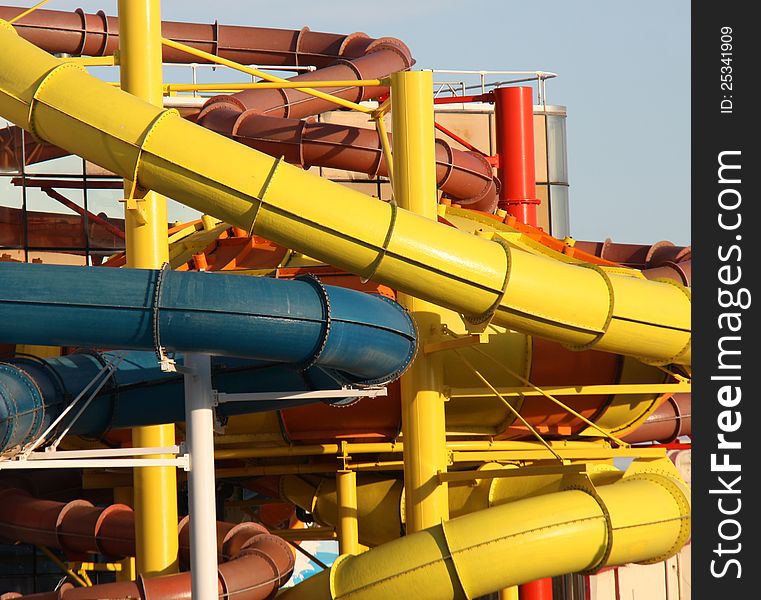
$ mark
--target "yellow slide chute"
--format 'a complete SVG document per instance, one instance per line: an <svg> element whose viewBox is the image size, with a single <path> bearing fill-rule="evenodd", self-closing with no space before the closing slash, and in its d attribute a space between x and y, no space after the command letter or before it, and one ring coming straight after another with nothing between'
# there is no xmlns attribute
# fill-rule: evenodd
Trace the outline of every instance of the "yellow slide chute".
<svg viewBox="0 0 761 600"><path fill-rule="evenodd" d="M522 499L465 515L381 545L357 556L343 555L331 567L278 596L284 600L306 598L317 600L412 598L429 600L474 598L500 589L546 577L635 562L658 562L671 556L687 542L690 531L689 491L671 469L656 472L636 467L615 483L597 486L585 475L570 476L561 483L564 490Z"/></svg>
<svg viewBox="0 0 761 600"><path fill-rule="evenodd" d="M500 242L460 232L313 175L184 120L177 113L157 108L90 76L82 67L66 64L18 37L9 25L0 26L0 114L46 142L60 146L142 186L320 260L461 313L474 321L487 320L529 334L552 339L575 349L590 348L629 355L656 364L689 364L691 335L689 290L672 282L646 280L585 265L568 264L507 247ZM139 212L141 201L130 199L128 205Z"/></svg>

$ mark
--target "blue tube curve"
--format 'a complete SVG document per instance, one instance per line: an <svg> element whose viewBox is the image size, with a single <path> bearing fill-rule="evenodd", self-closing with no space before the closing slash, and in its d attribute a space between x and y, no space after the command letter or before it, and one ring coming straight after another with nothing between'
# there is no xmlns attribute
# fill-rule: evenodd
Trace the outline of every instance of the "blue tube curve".
<svg viewBox="0 0 761 600"><path fill-rule="evenodd" d="M333 286L324 286L315 279L289 281L214 273L80 267L11 263L0 263L0 342L27 344L151 350L158 344L170 351L188 351L249 358L326 369L344 382L359 385L381 384L397 378L414 358L417 336L412 319L399 304L382 297Z"/></svg>

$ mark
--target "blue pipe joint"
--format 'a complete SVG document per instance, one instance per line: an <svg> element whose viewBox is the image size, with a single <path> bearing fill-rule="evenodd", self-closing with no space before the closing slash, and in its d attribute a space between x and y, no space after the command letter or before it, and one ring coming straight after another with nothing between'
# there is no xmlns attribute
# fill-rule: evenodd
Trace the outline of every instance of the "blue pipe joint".
<svg viewBox="0 0 761 600"><path fill-rule="evenodd" d="M17 366L5 363L0 363L0 452L20 449L35 439L44 428L48 411L43 392L32 377L22 369Z"/></svg>

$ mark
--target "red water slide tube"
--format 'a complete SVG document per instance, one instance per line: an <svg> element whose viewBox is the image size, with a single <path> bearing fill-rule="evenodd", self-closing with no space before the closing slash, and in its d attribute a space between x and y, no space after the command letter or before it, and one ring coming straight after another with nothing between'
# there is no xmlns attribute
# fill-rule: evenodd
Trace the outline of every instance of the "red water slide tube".
<svg viewBox="0 0 761 600"><path fill-rule="evenodd" d="M261 64L275 66L317 66L318 70L293 77L292 81L376 79L410 67L415 63L408 48L401 40L388 37L373 39L363 33L344 35L311 31L307 28L294 30L192 23L162 22L162 36L221 57L245 64ZM102 13L88 14L80 9L73 12L38 10L13 24L21 36L49 52L96 56L112 55L119 45L119 19ZM201 121L210 119L216 124L229 121L231 115L251 109L277 116L300 118L333 109L336 104L293 90L248 90L235 95L213 98L201 114ZM356 102L378 97L389 90L385 87L351 87L337 89L329 88L325 91ZM198 58L178 50L164 47L163 58L166 62L199 62ZM7 20L14 18L24 9L17 7L0 7L0 18Z"/></svg>
<svg viewBox="0 0 761 600"><path fill-rule="evenodd" d="M388 170L378 133L374 130L329 123L263 116L253 111L247 111L239 116L230 132L225 133L237 141L273 156L283 156L286 161L306 168L317 166L367 173L370 177L387 176ZM490 163L482 155L455 149L444 139L436 139L436 148L437 183L440 189L462 205L474 209L493 212L497 203L497 186Z"/></svg>
<svg viewBox="0 0 761 600"><path fill-rule="evenodd" d="M275 156L285 155L290 162L307 166L325 166L383 176L387 174L378 134L373 130L321 123L303 123L299 119L336 108L335 104L290 88L286 90L248 90L232 95L221 95L210 99L197 117L199 124ZM292 81L349 80L379 78L410 67L414 62L406 45L395 38L372 39L361 33L343 35L297 30L169 22L163 22L162 32L164 36L216 55L243 63L264 63L272 65L314 65L321 69L295 77ZM21 36L50 52L78 55L109 55L118 48L119 20L101 13L87 14L80 10L73 12L38 10L14 24ZM496 206L498 185L488 162L479 155L454 149L446 140L438 139L436 149L438 183L443 192L464 206L493 213ZM24 155L26 165L68 154L52 146L39 144L26 135L23 152L18 128L11 128L0 132L0 170L18 169ZM388 94L388 87L350 87L322 90L356 102ZM168 62L186 62L199 60L189 54L164 47L164 60ZM21 11L14 7L0 7L0 18L9 19ZM259 115L289 118L280 123Z"/></svg>
<svg viewBox="0 0 761 600"><path fill-rule="evenodd" d="M58 548L70 559L82 559L86 554L98 553L114 559L135 555L134 514L131 508L118 504L99 509L86 500L75 500L67 503L41 499L18 487L0 487L0 539L10 543L18 542ZM253 523L236 524L219 522L217 526L218 576L219 593L241 600L263 600L272 596L291 576L294 565L294 556L288 544L270 533L263 526ZM191 576L188 571L173 575L147 578L141 576L135 581L104 584L86 588L63 587L57 591L24 597L45 600L90 600L113 598L191 600ZM179 524L180 562L189 563L189 521L186 517ZM2 600L21 596L16 594L4 594Z"/></svg>
<svg viewBox="0 0 761 600"><path fill-rule="evenodd" d="M365 173L372 177L386 177L388 171L377 130L329 123L270 117L248 112L242 115L231 132L220 132L241 143L305 168L316 166ZM446 140L438 138L436 144L437 185L446 195L465 207L492 213L497 205L498 180L494 177L491 166L485 158L477 153L455 149ZM51 145L37 142L28 134L24 136L24 145L22 150L20 129L15 126L0 130L0 171L20 171L22 162L27 165L67 156L68 152Z"/></svg>
<svg viewBox="0 0 761 600"><path fill-rule="evenodd" d="M382 41L373 39L363 33L339 34L310 31L307 27L297 30L225 25L217 23L203 24L163 21L162 36L217 56L244 64L254 64L276 66L314 66L319 68L329 66L338 59L351 59L363 57L375 43L376 49ZM75 56L112 56L119 46L119 18L104 15L103 11L88 15L81 8L72 12L38 9L13 24L22 37L50 53L64 53ZM203 60L173 48L163 47L164 62L181 63L204 62ZM24 11L24 7L0 6L0 19L11 20Z"/></svg>
<svg viewBox="0 0 761 600"><path fill-rule="evenodd" d="M615 243L608 239L602 242L584 241L576 241L574 248L587 252L606 260L642 270L644 275L650 279L663 278L673 279L687 286L691 286L691 246L679 246L667 241L660 241L653 244L637 244Z"/></svg>
<svg viewBox="0 0 761 600"><path fill-rule="evenodd" d="M670 444L682 436L691 436L691 394L687 393L675 394L664 403L637 429L622 439L628 443L632 444L648 442L655 442L663 444Z"/></svg>

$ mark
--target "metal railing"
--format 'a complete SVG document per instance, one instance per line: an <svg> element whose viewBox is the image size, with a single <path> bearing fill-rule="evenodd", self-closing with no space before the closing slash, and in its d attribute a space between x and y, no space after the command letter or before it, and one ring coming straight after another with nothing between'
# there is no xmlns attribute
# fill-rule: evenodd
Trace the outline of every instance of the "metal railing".
<svg viewBox="0 0 761 600"><path fill-rule="evenodd" d="M480 94L484 94L492 88L520 83L534 83L536 88L536 103L542 106L546 106L546 80L558 77L558 74L545 71L505 71L483 70L462 70L430 69L434 75L434 98L440 97L447 92L454 96L460 95L465 96L474 90L480 91ZM463 75L462 79L454 79L436 80L436 75ZM510 76L508 79L503 76Z"/></svg>
<svg viewBox="0 0 761 600"><path fill-rule="evenodd" d="M535 99L537 104L547 106L547 80L559 77L557 73L547 71L503 70L470 70L426 69L434 73L434 98L444 95L468 95L474 91L484 94L492 88L523 83L532 83L535 88ZM205 71L217 74L216 81L222 84L230 84L229 74L240 71L222 64L204 63L164 63L163 67L173 70L178 73L178 77L168 77L164 84L182 84L199 85L199 72ZM314 66L287 65L283 66L259 65L242 65L251 70L270 72L285 72L302 73L317 70ZM193 90L184 90L180 92L172 92L173 95L185 95L195 97L209 97L203 91ZM256 83L264 79L250 74L250 83ZM451 76L455 75L461 77L436 80L437 75ZM90 65L95 67L108 65Z"/></svg>

